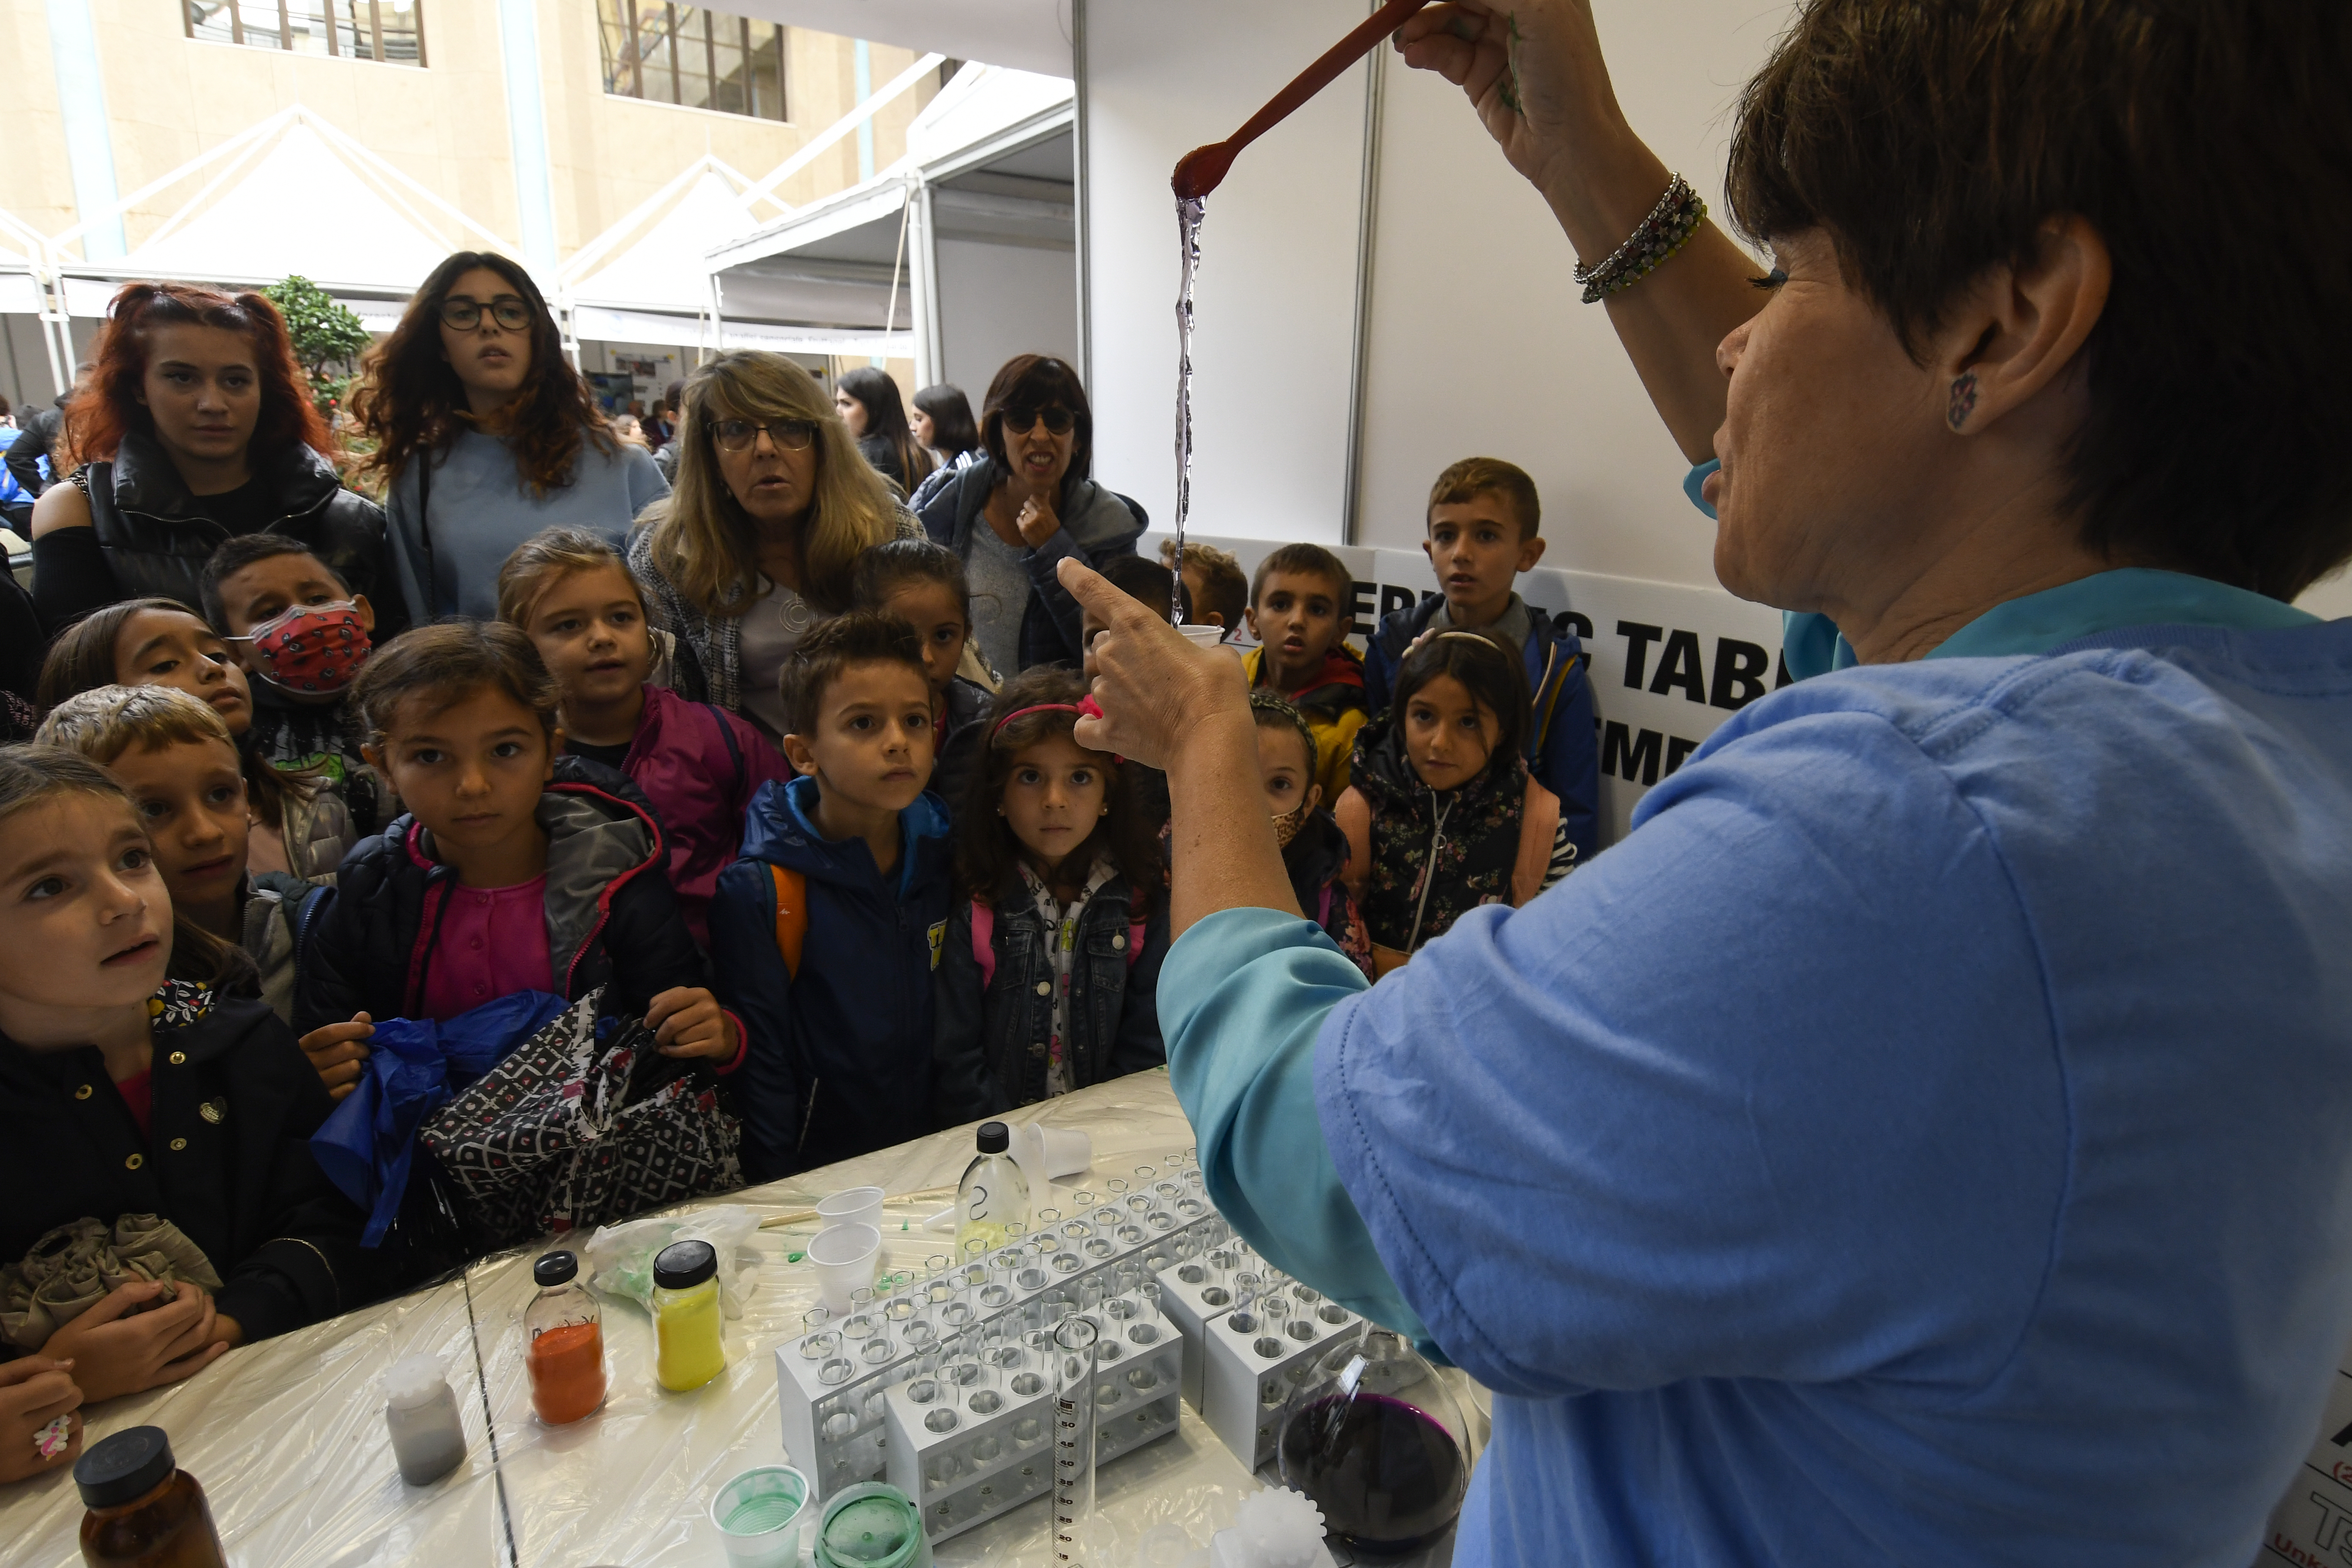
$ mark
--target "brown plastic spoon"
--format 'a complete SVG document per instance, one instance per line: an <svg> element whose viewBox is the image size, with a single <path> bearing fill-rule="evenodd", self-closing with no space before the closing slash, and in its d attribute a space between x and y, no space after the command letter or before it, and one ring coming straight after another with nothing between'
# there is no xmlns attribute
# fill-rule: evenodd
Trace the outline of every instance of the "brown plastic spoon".
<svg viewBox="0 0 2352 1568"><path fill-rule="evenodd" d="M1287 85L1228 140L1198 147L1178 161L1171 183L1177 197L1189 200L1202 198L1221 184L1239 152L1307 101L1430 0L1390 0Z"/></svg>

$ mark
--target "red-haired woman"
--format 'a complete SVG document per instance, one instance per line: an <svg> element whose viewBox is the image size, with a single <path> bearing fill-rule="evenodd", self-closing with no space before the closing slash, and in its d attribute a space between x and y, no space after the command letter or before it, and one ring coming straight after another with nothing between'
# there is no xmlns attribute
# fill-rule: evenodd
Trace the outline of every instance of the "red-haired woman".
<svg viewBox="0 0 2352 1568"><path fill-rule="evenodd" d="M539 289L522 267L499 255L460 251L444 261L414 296L398 327L373 353L353 411L376 445L365 467L386 482L392 547L410 611L419 622L449 612L495 619L498 571L516 546L550 526L581 528L622 545L638 511L669 490L646 447L620 441L563 353L561 331Z"/></svg>
<svg viewBox="0 0 2352 1568"><path fill-rule="evenodd" d="M300 539L357 593L375 596L386 567L384 518L375 504L342 487L331 458L338 447L310 398L282 319L268 299L177 283L132 282L116 293L91 365L65 407L64 445L79 467L69 483L53 484L37 501L32 522L37 608L51 631L95 608L131 598L161 596L196 605L201 569L216 546L233 535L268 531Z"/></svg>

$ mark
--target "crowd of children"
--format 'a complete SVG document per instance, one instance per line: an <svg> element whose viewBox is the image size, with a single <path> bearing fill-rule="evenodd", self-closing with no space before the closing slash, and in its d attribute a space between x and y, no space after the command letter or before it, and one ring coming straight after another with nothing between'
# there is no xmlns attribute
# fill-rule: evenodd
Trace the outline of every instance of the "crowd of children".
<svg viewBox="0 0 2352 1568"><path fill-rule="evenodd" d="M365 1073L379 1020L453 1017L524 990L577 998L602 986L605 1013L645 1019L664 1054L703 1061L740 1122L744 1177L761 1182L1162 1064L1156 983L1170 944L1165 776L1077 742L1097 624L1083 626L1086 668L1040 665L1001 683L977 660L963 563L921 538L873 546L856 562L851 608L811 629L783 669L782 747L734 713L666 688L667 648L625 556L601 535L551 528L516 548L497 577L496 620L445 619L373 647L371 605L301 542L268 533L229 539L203 571L201 606L140 598L91 614L58 637L42 671L39 737L0 758L0 1128L54 1179L0 1221L0 1313L22 1281L7 1268L56 1225L137 1209L180 1227L220 1286L126 1284L57 1331L0 1384L0 1480L30 1472L8 1432L63 1402L54 1371L90 1399L185 1376L229 1345L341 1309L403 1282L398 1267L358 1246L360 1216L295 1148ZM1479 458L1447 470L1431 497L1427 547L1440 591L1382 622L1361 657L1348 645L1350 574L1319 546L1276 548L1246 580L1233 557L1202 549L1171 566L1123 557L1106 574L1134 598L1254 636L1245 661L1265 799L1299 907L1370 977L1391 970L1480 902L1523 903L1593 850L1592 721L1578 645L1527 609L1510 584L1541 554L1534 487L1510 466Z"/></svg>

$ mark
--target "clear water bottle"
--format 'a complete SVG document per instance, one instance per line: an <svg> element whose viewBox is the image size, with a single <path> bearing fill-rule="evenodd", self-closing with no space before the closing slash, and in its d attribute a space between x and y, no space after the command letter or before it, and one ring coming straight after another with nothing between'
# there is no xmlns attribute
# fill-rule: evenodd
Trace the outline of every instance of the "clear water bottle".
<svg viewBox="0 0 2352 1568"><path fill-rule="evenodd" d="M971 1257L970 1242L983 1242L982 1252L992 1251L1006 1245L1008 1225L1029 1223L1030 1199L1026 1180L1010 1153L1010 1130L1000 1121L982 1124L977 1132L977 1153L961 1181L958 1195L957 1258Z"/></svg>

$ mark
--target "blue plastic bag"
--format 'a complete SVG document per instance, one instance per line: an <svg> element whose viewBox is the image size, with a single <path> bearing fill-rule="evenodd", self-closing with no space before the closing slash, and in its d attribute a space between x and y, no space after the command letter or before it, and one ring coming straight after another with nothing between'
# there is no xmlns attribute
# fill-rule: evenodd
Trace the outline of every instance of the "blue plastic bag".
<svg viewBox="0 0 2352 1568"><path fill-rule="evenodd" d="M518 992L445 1021L393 1018L374 1025L365 1072L310 1142L315 1157L326 1175L369 1216L361 1242L369 1248L380 1245L403 1204L418 1128L457 1092L480 1078L566 1008L563 998L539 991Z"/></svg>

